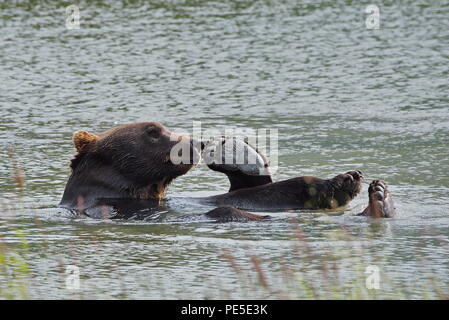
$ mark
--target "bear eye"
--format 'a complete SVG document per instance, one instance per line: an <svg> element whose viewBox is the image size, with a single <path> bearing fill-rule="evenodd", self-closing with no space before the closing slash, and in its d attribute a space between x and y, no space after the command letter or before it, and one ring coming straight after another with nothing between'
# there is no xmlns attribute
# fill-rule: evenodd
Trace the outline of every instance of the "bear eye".
<svg viewBox="0 0 449 320"><path fill-rule="evenodd" d="M160 130L159 129L154 127L151 127L146 130L146 134L150 137L154 138L158 138L160 134Z"/></svg>

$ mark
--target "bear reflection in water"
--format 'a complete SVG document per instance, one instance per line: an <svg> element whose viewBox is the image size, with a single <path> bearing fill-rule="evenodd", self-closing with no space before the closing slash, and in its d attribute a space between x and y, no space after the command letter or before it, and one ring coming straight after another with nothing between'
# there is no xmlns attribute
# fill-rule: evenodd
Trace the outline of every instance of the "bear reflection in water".
<svg viewBox="0 0 449 320"><path fill-rule="evenodd" d="M196 198L184 198L187 202L217 207L202 216L217 221L248 221L267 220L266 216L252 214L243 210L268 211L335 209L345 206L360 193L363 179L362 173L357 170L338 175L330 179L322 179L314 177L298 177L273 183L267 159L255 149L244 141L220 137L205 144L188 137L173 133L159 123L153 122L143 122L119 126L98 134L78 130L72 138L77 152L71 163L72 172L67 183L60 206L69 209L79 215L86 215L97 218L142 219L149 217L163 218L166 211L164 197L166 189L172 180L184 174L199 163L202 154L209 168L225 174L228 178L231 187L228 193L208 197ZM369 187L369 206L360 214L373 217L391 217L395 214L394 205L385 183L376 179ZM240 161L222 161L225 153L234 152L234 160L238 157L235 150L243 151L250 162ZM183 161L173 161L173 154L182 157ZM218 152L220 148L226 152Z"/></svg>

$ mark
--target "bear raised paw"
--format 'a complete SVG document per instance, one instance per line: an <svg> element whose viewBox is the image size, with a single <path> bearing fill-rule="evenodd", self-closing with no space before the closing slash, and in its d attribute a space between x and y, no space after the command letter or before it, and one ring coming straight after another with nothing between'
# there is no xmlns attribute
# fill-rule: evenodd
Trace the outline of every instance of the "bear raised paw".
<svg viewBox="0 0 449 320"><path fill-rule="evenodd" d="M369 204L367 208L361 213L358 215L365 216L369 216L375 218L390 218L395 216L396 214L395 206L389 191L385 182L380 180L374 180L370 185L368 190L369 196Z"/></svg>

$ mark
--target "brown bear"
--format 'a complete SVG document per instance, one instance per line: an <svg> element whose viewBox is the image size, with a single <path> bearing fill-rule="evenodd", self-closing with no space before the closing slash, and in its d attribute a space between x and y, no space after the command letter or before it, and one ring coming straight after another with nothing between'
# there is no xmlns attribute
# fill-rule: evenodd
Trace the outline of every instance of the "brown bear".
<svg viewBox="0 0 449 320"><path fill-rule="evenodd" d="M186 173L197 164L201 150L205 147L202 142L172 133L159 123L151 122L143 122L119 126L99 134L79 131L74 134L73 140L77 153L71 164L72 173L67 183L60 206L89 216L100 217L126 218L138 212L145 212L151 208L157 208L164 196L165 190L172 180ZM263 218L248 213L242 210L251 210L332 209L347 205L360 191L363 177L360 171L351 171L345 174L341 174L331 179L321 179L313 177L299 177L273 183L269 173L254 174L247 165L208 164L211 169L225 173L229 178L231 186L230 192L212 197L187 199L190 201L208 205L222 207L205 215L219 221L258 220ZM373 186L371 208L364 211L365 215L377 215L380 209L389 211L390 205L383 205L383 201L388 198L388 192L383 184L384 199L380 199L380 191L374 189L380 184ZM173 161L173 150L179 150L176 155L187 156L188 161L177 163ZM268 165L264 157L257 164L266 168ZM248 145L246 151L259 153Z"/></svg>
<svg viewBox="0 0 449 320"><path fill-rule="evenodd" d="M222 206L206 214L213 213L213 218L222 214L236 220L235 216L243 216L248 213L240 209L263 211L268 210L310 209L335 209L346 205L360 193L363 177L362 172L358 170L338 175L331 179L322 179L314 177L298 177L273 183L270 173L267 158L245 141L237 141L233 138L220 137L207 144L203 152L203 157L207 160L207 164L210 169L226 174L230 183L230 189L228 193L201 199L202 201L215 205ZM369 186L369 206L359 215L375 217L393 217L395 213L395 207L385 182L375 179ZM234 161L226 163L226 153L230 152L235 154L236 150L242 150L248 153L255 153L253 164L236 164L235 156L229 158ZM236 146L244 143L246 148Z"/></svg>
<svg viewBox="0 0 449 320"><path fill-rule="evenodd" d="M298 177L273 183L266 158L250 145L244 141L233 138L220 137L208 142L203 152L204 160L210 169L226 174L230 182L230 189L228 193L206 198L202 200L213 205L229 205L241 209L262 211L266 210L315 209L335 209L346 205L361 191L362 173L358 171L352 171L337 176L331 179L321 179L313 177ZM238 149L249 154L245 157L240 157L239 163L235 154ZM246 161L241 161L249 158L253 153L251 165ZM238 146L245 143L245 146Z"/></svg>
<svg viewBox="0 0 449 320"><path fill-rule="evenodd" d="M146 201L150 204L158 204L164 195L166 188L173 179L186 173L195 165L193 153L199 156L201 149L201 143L194 141L189 137L181 136L172 133L159 123L151 122L143 122L119 126L99 134L95 134L84 131L79 131L74 134L73 140L77 153L71 163L72 172L65 189L60 206L69 209L75 209L80 211L127 199ZM175 146L185 147L180 149L180 153L184 150L190 150L189 158L193 161L174 164L171 160L171 152Z"/></svg>

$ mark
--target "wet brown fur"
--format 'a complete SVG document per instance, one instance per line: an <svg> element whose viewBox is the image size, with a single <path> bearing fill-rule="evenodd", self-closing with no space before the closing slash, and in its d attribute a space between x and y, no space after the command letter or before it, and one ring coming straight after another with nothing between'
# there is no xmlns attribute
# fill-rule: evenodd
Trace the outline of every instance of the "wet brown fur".
<svg viewBox="0 0 449 320"><path fill-rule="evenodd" d="M191 143L191 139L173 134L160 124L153 122L143 122L119 126L99 134L93 134L86 131L75 132L73 141L78 153L71 162L72 173L67 183L60 206L68 208L79 208L79 199L83 198L83 208L94 206L99 200L110 199L161 200L164 196L167 187L173 179L184 174L194 166L194 164L173 164L170 160L170 152L173 146L178 143Z"/></svg>

